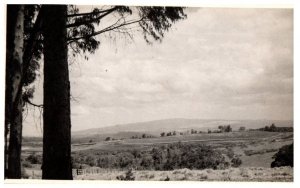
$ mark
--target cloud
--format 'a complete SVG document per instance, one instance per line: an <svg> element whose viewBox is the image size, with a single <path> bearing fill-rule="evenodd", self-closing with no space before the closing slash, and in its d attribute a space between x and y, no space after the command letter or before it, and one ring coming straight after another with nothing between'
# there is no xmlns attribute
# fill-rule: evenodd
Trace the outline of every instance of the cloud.
<svg viewBox="0 0 300 188"><path fill-rule="evenodd" d="M147 45L140 34L135 33L134 42L128 43L120 38L113 44L109 38L100 37L101 47L95 54L90 56L88 61L77 59L76 63L72 65L70 74L72 95L78 98L79 103L72 102L72 122L74 129L81 129L89 127L104 126L123 123L175 117L198 118L255 119L293 119L293 11L289 9L236 9L206 8L194 9L188 11L188 19L175 24L165 36L162 43Z"/></svg>

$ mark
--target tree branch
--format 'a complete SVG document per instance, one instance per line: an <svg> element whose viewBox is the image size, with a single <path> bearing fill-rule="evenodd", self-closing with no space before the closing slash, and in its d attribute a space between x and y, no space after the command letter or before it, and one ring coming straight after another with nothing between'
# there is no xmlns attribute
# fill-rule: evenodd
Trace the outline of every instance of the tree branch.
<svg viewBox="0 0 300 188"><path fill-rule="evenodd" d="M114 8L109 9L105 11L105 13L95 18L88 20L84 21L80 21L70 24L67 25L67 28L74 27L90 23L94 22L103 18L114 11L118 9L118 7L114 7Z"/></svg>
<svg viewBox="0 0 300 188"><path fill-rule="evenodd" d="M145 18L141 18L141 19L134 21L130 22L126 22L122 24L115 26L113 26L117 24L114 24L102 30L98 31L86 36L77 37L73 38L69 38L68 40L68 44L69 44L77 40L83 39L85 38L89 38L100 34L106 32L119 28L124 26L129 25L136 23L137 23L143 20Z"/></svg>
<svg viewBox="0 0 300 188"><path fill-rule="evenodd" d="M31 105L35 107L42 108L43 108L43 104L37 105L39 104L35 104L28 99L24 100L24 102L26 102Z"/></svg>
<svg viewBox="0 0 300 188"><path fill-rule="evenodd" d="M21 82L18 87L17 90L17 96L21 96L22 94L22 88L24 84L25 80L25 79L27 76L28 68L29 68L32 57L33 51L34 51L34 47L39 36L41 31L41 27L43 18L43 12L44 6L42 6L40 10L33 28L26 45L24 48L23 59ZM13 109L17 109L18 103L18 101L14 101L12 105L13 107Z"/></svg>
<svg viewBox="0 0 300 188"><path fill-rule="evenodd" d="M112 8L111 9L103 10L104 11L93 12L83 13L71 14L67 15L67 17L71 17L82 16L93 15L93 14L97 15L103 13L104 13L111 10Z"/></svg>

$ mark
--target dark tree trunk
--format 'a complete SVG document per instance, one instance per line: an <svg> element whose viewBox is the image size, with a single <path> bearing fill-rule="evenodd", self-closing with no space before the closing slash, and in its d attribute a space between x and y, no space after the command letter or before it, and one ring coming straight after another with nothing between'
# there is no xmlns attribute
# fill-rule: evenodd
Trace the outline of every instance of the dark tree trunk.
<svg viewBox="0 0 300 188"><path fill-rule="evenodd" d="M21 177L21 155L22 135L22 94L23 93L19 92L16 97L16 103L11 113L11 114L10 135L8 153L8 178L15 179L20 179Z"/></svg>
<svg viewBox="0 0 300 188"><path fill-rule="evenodd" d="M7 49L6 58L6 85L5 108L5 175L6 178L17 179L21 178L21 161L20 163L21 155L22 131L22 90L19 89L21 84L22 74L23 43L24 37L23 38L24 28L24 5L7 5L7 42L6 51ZM9 143L8 149L7 137L10 132Z"/></svg>
<svg viewBox="0 0 300 188"><path fill-rule="evenodd" d="M70 87L68 70L67 47L67 31L66 27L67 15L67 5L49 5L45 7L43 27L44 39L44 107L43 118L44 122L43 145L43 152L42 179L72 179L71 152L71 131L70 108Z"/></svg>

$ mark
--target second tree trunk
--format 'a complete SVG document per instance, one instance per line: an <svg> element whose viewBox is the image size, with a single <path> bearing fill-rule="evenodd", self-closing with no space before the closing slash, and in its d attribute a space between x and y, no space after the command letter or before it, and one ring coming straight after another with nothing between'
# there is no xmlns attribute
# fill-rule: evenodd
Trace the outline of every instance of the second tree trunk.
<svg viewBox="0 0 300 188"><path fill-rule="evenodd" d="M43 29L44 37L44 107L43 118L44 122L43 145L43 150L42 179L72 179L71 152L71 131L70 108L70 87L68 67L67 38L67 31L66 27L67 15L67 5L50 5L45 7L45 13Z"/></svg>

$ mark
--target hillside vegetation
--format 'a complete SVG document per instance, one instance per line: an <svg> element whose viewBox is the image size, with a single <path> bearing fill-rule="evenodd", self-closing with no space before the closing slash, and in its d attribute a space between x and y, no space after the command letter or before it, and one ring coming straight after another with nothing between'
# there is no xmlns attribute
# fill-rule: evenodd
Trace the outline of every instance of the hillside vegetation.
<svg viewBox="0 0 300 188"><path fill-rule="evenodd" d="M75 142L72 147L72 154L74 174L74 178L79 179L117 179L119 176L119 180L126 179L126 173L129 169L133 170L128 177L134 176L134 180L182 180L219 181L293 181L293 168L287 167L282 167L270 169L271 163L275 160L273 157L282 147L293 143L293 132L246 131L238 132L202 133L151 138L132 139L132 138L109 140L95 141L84 143L80 142ZM23 151L22 163L24 168L23 175L24 178L39 178L41 173L41 147L33 142L27 139L26 147ZM82 174L78 174L76 170L80 169Z"/></svg>

